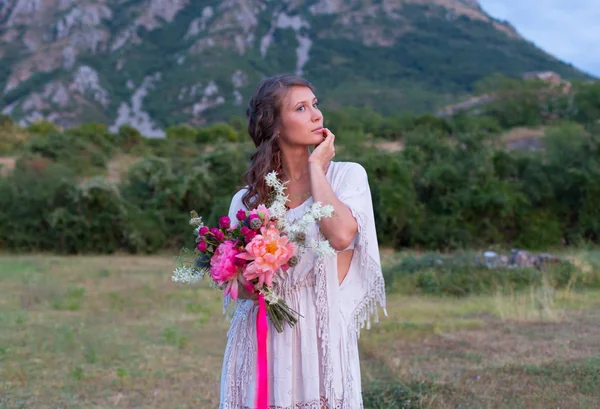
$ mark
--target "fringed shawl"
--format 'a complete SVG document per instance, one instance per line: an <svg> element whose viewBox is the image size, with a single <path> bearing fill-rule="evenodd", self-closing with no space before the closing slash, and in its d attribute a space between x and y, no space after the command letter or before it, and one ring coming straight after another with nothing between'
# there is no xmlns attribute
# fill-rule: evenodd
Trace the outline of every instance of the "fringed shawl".
<svg viewBox="0 0 600 409"><path fill-rule="evenodd" d="M327 178L337 197L350 209L358 224L358 231L356 239L352 264L359 267L349 272L341 286L338 282L337 267L337 255L317 259L315 267L319 337L321 338L325 392L327 402L336 402L336 395L333 384L334 372L343 368L334 368L332 357L333 345L339 345L341 335L339 330L340 304L352 309L346 340L357 340L363 327L370 328L371 320L378 323L378 308L381 307L386 315L385 306L386 300L384 280L382 274L371 193L366 171L360 164L349 162L332 162L327 173ZM240 190L233 198L228 216L234 221L236 212L241 208L245 208L241 201L244 190ZM224 312L230 308L230 300L226 298L224 304ZM346 380L344 390L351 385L351 380ZM338 391L337 395L345 394L350 391Z"/></svg>
<svg viewBox="0 0 600 409"><path fill-rule="evenodd" d="M385 288L381 267L379 250L376 232L372 199L366 171L360 164L348 162L333 162L331 170L328 174L328 179L337 197L350 209L358 224L357 240L355 245L353 258L358 258L358 271L350 272L340 287L338 283L337 266L337 256L318 259L315 267L317 272L317 306L319 313L319 329L322 342L326 392L328 401L334 401L335 394L333 390L333 371L338 369L331 366L332 346L338 344L340 333L334 329L339 315L338 306L342 304L353 308L348 330L349 339L354 339L360 335L360 329L365 327L369 330L372 316L378 323L378 307L382 307L386 316L385 305L386 301ZM359 273L350 278L350 273Z"/></svg>

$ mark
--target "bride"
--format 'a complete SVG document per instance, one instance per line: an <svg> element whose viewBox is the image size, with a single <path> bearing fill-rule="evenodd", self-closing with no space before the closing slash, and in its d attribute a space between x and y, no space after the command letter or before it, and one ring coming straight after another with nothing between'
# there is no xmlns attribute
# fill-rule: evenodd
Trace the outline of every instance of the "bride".
<svg viewBox="0 0 600 409"><path fill-rule="evenodd" d="M302 315L294 327L285 326L282 333L276 332L270 322L268 334L268 400L270 409L362 409L360 364L357 341L361 327L369 327L372 314L377 321L378 306L385 308L385 293L376 234L370 189L365 169L357 163L333 161L335 135L323 126L323 118L311 84L302 78L289 75L281 75L262 80L250 101L247 111L249 133L256 147L245 177L246 187L235 194L230 205L229 216L233 221L237 212L268 201L271 192L264 179L266 174L275 169L281 179L288 182L286 192L289 196L286 216L290 221L300 217L313 202L334 206L334 215L313 225L309 236L323 235L337 252L335 256L321 257L309 252L304 253L298 262L274 288L291 308ZM237 301L228 333L221 378L220 409L250 409L256 407L256 327L257 307L252 294L242 293Z"/></svg>

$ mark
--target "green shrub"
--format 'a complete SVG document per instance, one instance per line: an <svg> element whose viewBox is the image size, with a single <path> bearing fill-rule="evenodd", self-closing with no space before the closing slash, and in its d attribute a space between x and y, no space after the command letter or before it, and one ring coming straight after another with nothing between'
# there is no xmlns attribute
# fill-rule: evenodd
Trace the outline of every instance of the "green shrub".
<svg viewBox="0 0 600 409"><path fill-rule="evenodd" d="M600 127L592 122L574 123L556 121L546 127L542 151L513 151L504 149L499 130L504 125L502 115L482 109L478 115L464 113L443 119L428 115L415 116L399 113L384 117L369 109L352 108L328 113L340 149L335 160L358 162L366 168L370 183L379 243L386 246L441 250L513 245L535 249L600 241ZM145 139L134 127L122 126L116 134L108 131L106 125L92 123L61 131L45 122L31 124L29 134L1 116L4 124L0 129L0 152L22 152L14 173L0 180L1 243L4 248L16 250L52 250L65 253L130 251L147 253L189 244L188 212L195 209L208 224L216 224L218 218L226 213L232 196L244 183L242 178L254 148L248 137L235 143L244 131L243 121L238 117L230 124L219 123L197 130L186 125L170 127L164 139ZM500 282L494 271L471 271L468 265L447 272L433 268L418 274L389 279L426 291L459 295L481 291ZM88 177L106 173L108 159L122 151L145 158L129 169L127 177L115 186ZM379 151L373 142L384 138L401 140L402 149L397 152ZM594 115L593 90L589 90L586 118ZM524 281L534 280L525 273Z"/></svg>
<svg viewBox="0 0 600 409"><path fill-rule="evenodd" d="M25 147L27 153L23 157L24 160L37 156L46 158L69 167L78 175L91 175L104 172L108 161L108 151L111 151L106 145L102 146L98 146L93 142L81 137L74 133L66 133L54 132L44 136L37 136L28 141Z"/></svg>
<svg viewBox="0 0 600 409"><path fill-rule="evenodd" d="M564 229L561 223L558 219L556 215L545 209L534 210L526 211L519 216L520 233L514 242L515 245L524 248L536 249L557 248L563 244L563 237Z"/></svg>
<svg viewBox="0 0 600 409"><path fill-rule="evenodd" d="M8 117L4 118L0 114L0 155L7 155L14 154L21 150L27 140L28 135L24 129L12 123L12 120Z"/></svg>
<svg viewBox="0 0 600 409"><path fill-rule="evenodd" d="M164 221L161 214L154 210L142 210L133 206L129 206L127 216L127 224L124 232L127 250L132 253L144 253L151 254L163 248L167 240L166 229Z"/></svg>
<svg viewBox="0 0 600 409"><path fill-rule="evenodd" d="M13 122L12 117L8 116L10 115L0 114L0 127L4 127L13 125Z"/></svg>
<svg viewBox="0 0 600 409"><path fill-rule="evenodd" d="M125 152L129 152L143 144L144 138L138 129L132 126L128 125L120 125L118 132L118 141L119 145Z"/></svg>
<svg viewBox="0 0 600 409"><path fill-rule="evenodd" d="M196 139L198 143L209 143L223 141L235 142L240 140L238 132L230 125L225 123L217 123L200 129L199 128Z"/></svg>
<svg viewBox="0 0 600 409"><path fill-rule="evenodd" d="M575 284L582 283L583 277L578 269L568 261L562 261L556 264L548 264L540 270L533 267L487 267L483 262L482 257L472 253L461 253L450 256L443 256L432 252L419 257L408 257L396 264L385 268L384 273L388 290L394 292L427 294L440 296L444 295L460 297L477 294L492 294L500 289L512 291L518 291L534 285L541 285L544 277L556 288L562 288L569 284Z"/></svg>
<svg viewBox="0 0 600 409"><path fill-rule="evenodd" d="M169 139L180 139L188 141L195 141L198 140L199 130L183 123L182 125L172 126L166 129L166 137Z"/></svg>
<svg viewBox="0 0 600 409"><path fill-rule="evenodd" d="M2 248L9 250L28 251L45 251L57 249L57 238L61 233L51 228L52 214L63 208L72 209L77 197L77 188L73 171L63 165L47 163L43 166L19 167L5 178L0 178L0 234L0 241Z"/></svg>
<svg viewBox="0 0 600 409"><path fill-rule="evenodd" d="M66 134L74 138L78 138L86 142L88 142L98 147L101 151L107 155L111 155L115 150L119 143L119 136L113 133L108 131L108 127L104 124L94 123L86 123L69 129L65 131Z"/></svg>
<svg viewBox="0 0 600 409"><path fill-rule="evenodd" d="M61 132L58 126L51 122L46 120L39 120L29 124L27 130L32 134L44 136L48 136L48 135Z"/></svg>

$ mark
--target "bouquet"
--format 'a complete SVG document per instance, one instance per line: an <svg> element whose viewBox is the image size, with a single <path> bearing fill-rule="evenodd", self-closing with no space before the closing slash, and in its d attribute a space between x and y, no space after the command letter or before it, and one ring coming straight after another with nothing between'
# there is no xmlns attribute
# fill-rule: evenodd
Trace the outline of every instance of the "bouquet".
<svg viewBox="0 0 600 409"><path fill-rule="evenodd" d="M297 323L300 314L289 307L274 290L273 284L282 279L289 269L295 266L304 251L312 250L321 255L336 254L326 239L315 239L307 240L307 229L313 222L332 215L333 207L314 203L301 218L294 222L288 222L285 216L288 197L285 193L285 185L278 180L276 172L271 172L265 178L267 185L273 188L274 196L269 208L264 203L251 210L240 209L236 214L236 220L232 221L228 216L220 217L218 227L206 227L196 212L192 210L190 223L194 228L196 247L192 250L184 248L178 260L178 265L172 277L173 281L183 283L193 283L208 275L215 286L223 290L224 295L236 300L242 286L249 293L256 292L261 302L264 297L268 317L278 332L282 332L284 323L292 327ZM191 260L186 256L192 254Z"/></svg>

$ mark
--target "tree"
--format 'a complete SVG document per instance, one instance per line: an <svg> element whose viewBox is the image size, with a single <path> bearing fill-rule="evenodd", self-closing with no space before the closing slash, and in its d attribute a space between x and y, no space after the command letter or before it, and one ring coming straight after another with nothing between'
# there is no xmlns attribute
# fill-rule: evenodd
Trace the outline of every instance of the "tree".
<svg viewBox="0 0 600 409"><path fill-rule="evenodd" d="M190 141L196 141L199 133L198 129L192 127L186 124L182 124L178 125L172 126L166 129L166 135L168 139L176 139Z"/></svg>
<svg viewBox="0 0 600 409"><path fill-rule="evenodd" d="M239 136L235 129L231 125L224 123L216 123L216 124L206 127L200 129L196 138L198 142L203 143L208 143L223 140L231 142L235 142L239 140Z"/></svg>

